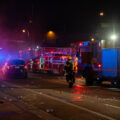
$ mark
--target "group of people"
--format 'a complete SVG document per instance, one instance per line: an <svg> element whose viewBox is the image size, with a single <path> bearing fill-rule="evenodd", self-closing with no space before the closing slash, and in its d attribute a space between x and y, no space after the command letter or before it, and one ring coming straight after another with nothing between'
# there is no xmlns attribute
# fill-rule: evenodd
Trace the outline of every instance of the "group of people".
<svg viewBox="0 0 120 120"><path fill-rule="evenodd" d="M70 55L67 60L64 68L66 77L66 80L69 84L69 88L73 87L72 86L75 82L75 72L76 74L74 63L72 62L72 58ZM90 64L86 64L86 66L84 66L84 68L81 74L82 74L82 75L86 80L86 85L92 85L94 80L94 78L96 74L96 72L94 70L92 65Z"/></svg>

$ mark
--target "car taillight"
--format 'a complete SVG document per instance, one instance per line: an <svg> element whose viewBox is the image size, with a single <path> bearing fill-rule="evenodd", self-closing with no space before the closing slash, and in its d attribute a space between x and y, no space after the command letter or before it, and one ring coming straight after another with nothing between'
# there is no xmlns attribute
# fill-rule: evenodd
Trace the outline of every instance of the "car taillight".
<svg viewBox="0 0 120 120"><path fill-rule="evenodd" d="M5 66L3 66L2 71L4 74L5 72Z"/></svg>
<svg viewBox="0 0 120 120"><path fill-rule="evenodd" d="M23 68L27 69L27 65Z"/></svg>
<svg viewBox="0 0 120 120"><path fill-rule="evenodd" d="M98 64L98 68L101 68L103 66L100 64Z"/></svg>
<svg viewBox="0 0 120 120"><path fill-rule="evenodd" d="M10 68L10 66L7 66L8 71Z"/></svg>

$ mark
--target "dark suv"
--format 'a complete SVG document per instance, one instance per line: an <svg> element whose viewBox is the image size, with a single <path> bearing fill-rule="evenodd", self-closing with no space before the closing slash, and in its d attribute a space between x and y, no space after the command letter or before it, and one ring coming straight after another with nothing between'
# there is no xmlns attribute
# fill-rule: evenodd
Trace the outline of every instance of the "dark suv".
<svg viewBox="0 0 120 120"><path fill-rule="evenodd" d="M25 65L25 61L23 60L16 59L12 60L9 60L4 66L5 70L4 68L5 72L5 76L8 77L20 77L27 78L27 66Z"/></svg>

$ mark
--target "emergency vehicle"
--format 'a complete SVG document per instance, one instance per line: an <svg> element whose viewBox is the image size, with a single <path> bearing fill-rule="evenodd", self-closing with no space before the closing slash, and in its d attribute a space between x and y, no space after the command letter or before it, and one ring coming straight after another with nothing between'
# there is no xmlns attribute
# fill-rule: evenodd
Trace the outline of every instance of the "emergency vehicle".
<svg viewBox="0 0 120 120"><path fill-rule="evenodd" d="M76 68L76 72L78 71L82 71L83 69L84 64L87 64L89 60L90 61L96 61L92 58L96 59L100 58L98 57L97 52L98 51L94 50L95 45L91 44L93 43L89 41L84 41L86 42L82 42L72 43L70 47L69 48L65 48L49 47L39 47L39 49L35 50L35 57L31 60L33 61L31 65L32 65L32 70L33 72L42 71L50 71L56 73L62 74L63 72L64 65L66 61L68 56L71 56L73 58L73 62L75 63ZM98 62L94 63L98 65L99 64L98 60L97 61ZM28 51L30 51L29 48Z"/></svg>
<svg viewBox="0 0 120 120"><path fill-rule="evenodd" d="M33 67L32 65L33 72L42 71L52 72L55 73L59 74L63 74L64 70L64 65L68 57L68 55L66 55L60 52L58 53L59 52L55 52L51 53L48 53L42 54L38 57L34 59L33 60Z"/></svg>

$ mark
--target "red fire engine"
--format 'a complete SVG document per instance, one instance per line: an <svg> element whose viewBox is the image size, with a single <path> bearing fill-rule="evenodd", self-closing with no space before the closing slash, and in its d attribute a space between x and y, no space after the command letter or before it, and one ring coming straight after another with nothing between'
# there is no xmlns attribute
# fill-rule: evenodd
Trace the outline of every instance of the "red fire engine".
<svg viewBox="0 0 120 120"><path fill-rule="evenodd" d="M64 54L61 52L51 52L53 53L48 53L42 54L38 57L34 59L33 60L33 68L32 66L33 72L42 71L52 72L54 73L63 74L64 66L65 63L69 55Z"/></svg>
<svg viewBox="0 0 120 120"><path fill-rule="evenodd" d="M93 45L93 43L89 41L85 41L85 42L72 43L74 44L69 48L64 48L48 47L39 47L39 49L34 49L35 53L35 58L31 59L33 60L31 67L33 72L40 71L51 71L55 73L61 73L59 74L63 73L63 71L64 65L66 61L68 56L72 56L73 60L75 64L76 65L74 66L78 66L78 70L77 67L76 67L76 71L81 69L82 71L83 65L83 64L87 64L88 60L90 61L94 61L91 59L99 57L98 56L98 52L97 54L96 49L94 51L94 47L96 47L96 45ZM99 63L98 60L97 63ZM77 55L77 59L76 57ZM29 51L30 53L30 50Z"/></svg>

